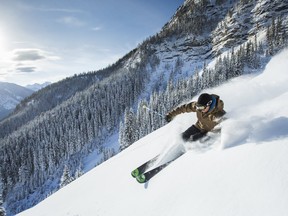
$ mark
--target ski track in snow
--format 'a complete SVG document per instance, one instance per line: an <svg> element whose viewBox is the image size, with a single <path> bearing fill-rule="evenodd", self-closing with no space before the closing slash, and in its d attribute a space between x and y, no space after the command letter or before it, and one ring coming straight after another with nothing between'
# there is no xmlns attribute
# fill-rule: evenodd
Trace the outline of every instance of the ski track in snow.
<svg viewBox="0 0 288 216"><path fill-rule="evenodd" d="M191 215L204 216L255 216L288 215L288 156L288 84L288 77L287 73L288 63L288 49L273 58L261 74L239 77L219 87L207 90L206 92L218 94L224 101L228 119L221 123L221 134L212 138L213 142L209 145L202 145L198 142L191 144L182 144L179 134L196 121L195 113L183 114L178 116L169 124L143 138L124 151L92 170L31 209L18 215L26 216L90 215L112 216L116 215L159 216ZM167 159L171 148L179 145L189 150L144 185L139 184L130 176L130 172L136 167L161 152L167 153L162 159Z"/></svg>

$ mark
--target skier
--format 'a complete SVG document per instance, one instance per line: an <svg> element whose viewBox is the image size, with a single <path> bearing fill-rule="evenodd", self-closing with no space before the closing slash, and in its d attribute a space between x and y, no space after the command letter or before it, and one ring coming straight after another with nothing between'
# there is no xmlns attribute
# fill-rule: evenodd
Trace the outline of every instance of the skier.
<svg viewBox="0 0 288 216"><path fill-rule="evenodd" d="M201 138L207 134L207 132L212 131L215 126L220 122L223 116L226 112L224 110L224 104L218 95L212 94L204 93L199 96L198 101L191 102L178 107L167 114L165 118L167 122L170 122L176 115L187 112L196 112L197 117L198 119L196 123L190 127L184 132L182 133L182 137L184 141L193 141L197 140Z"/></svg>
<svg viewBox="0 0 288 216"><path fill-rule="evenodd" d="M182 133L182 137L185 142L190 141L195 141L205 136L208 132L213 130L216 125L219 124L226 112L224 110L224 104L218 95L204 93L199 96L198 100L178 107L170 112L165 116L166 121L169 122L177 115L182 113L191 112L196 112L197 118L198 118L197 122ZM131 174L140 183L144 183L148 181L159 172L175 160L185 153L184 145L180 144L172 145L170 148L140 166L132 171Z"/></svg>

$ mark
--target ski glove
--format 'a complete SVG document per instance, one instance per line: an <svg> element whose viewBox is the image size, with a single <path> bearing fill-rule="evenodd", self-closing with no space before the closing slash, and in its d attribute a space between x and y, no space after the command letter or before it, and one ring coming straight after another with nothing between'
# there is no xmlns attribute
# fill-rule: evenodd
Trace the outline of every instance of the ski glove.
<svg viewBox="0 0 288 216"><path fill-rule="evenodd" d="M165 119L168 123L174 118L169 114L166 114Z"/></svg>

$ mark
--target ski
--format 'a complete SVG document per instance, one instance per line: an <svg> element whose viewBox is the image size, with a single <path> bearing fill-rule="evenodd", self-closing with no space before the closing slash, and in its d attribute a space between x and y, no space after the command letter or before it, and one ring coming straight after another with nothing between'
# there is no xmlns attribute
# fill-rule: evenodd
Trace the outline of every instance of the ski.
<svg viewBox="0 0 288 216"><path fill-rule="evenodd" d="M154 164L157 160L159 158L160 154L151 159L146 162L132 171L131 173L132 177L136 178L138 176L142 174L148 169L152 166L154 165Z"/></svg>
<svg viewBox="0 0 288 216"><path fill-rule="evenodd" d="M136 180L140 183L145 183L147 182L158 173L166 167L172 162L177 159L173 159L175 160L172 160L163 164L144 173L137 176L136 175Z"/></svg>

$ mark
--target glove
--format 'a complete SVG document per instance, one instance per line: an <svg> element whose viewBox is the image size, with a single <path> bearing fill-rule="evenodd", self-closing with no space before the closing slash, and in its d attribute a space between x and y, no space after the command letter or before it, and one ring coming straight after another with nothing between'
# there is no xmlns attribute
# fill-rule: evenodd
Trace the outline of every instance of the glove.
<svg viewBox="0 0 288 216"><path fill-rule="evenodd" d="M165 119L168 123L174 118L168 113L167 115L166 113Z"/></svg>

